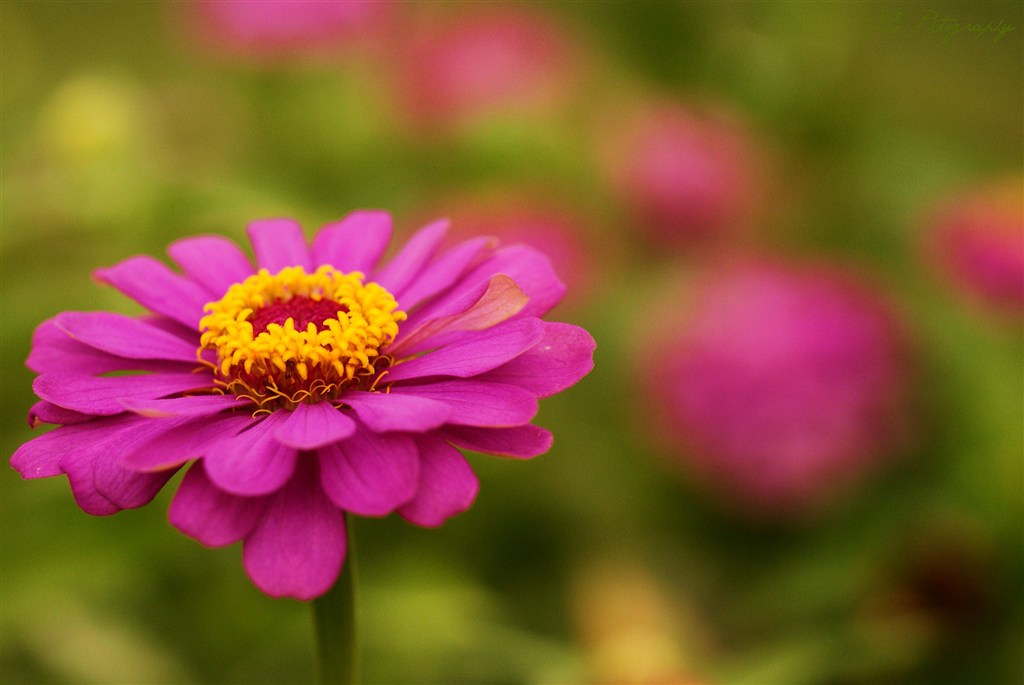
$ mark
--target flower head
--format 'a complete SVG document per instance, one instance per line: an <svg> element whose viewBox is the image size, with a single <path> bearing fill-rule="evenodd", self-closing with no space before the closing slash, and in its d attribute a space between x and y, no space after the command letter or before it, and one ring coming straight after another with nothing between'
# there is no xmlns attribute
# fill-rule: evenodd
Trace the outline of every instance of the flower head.
<svg viewBox="0 0 1024 685"><path fill-rule="evenodd" d="M949 281L979 302L993 310L1024 316L1024 203L1022 199L1022 181L1019 177L979 188L967 195L959 197L934 212L926 237L930 255Z"/></svg>
<svg viewBox="0 0 1024 685"><path fill-rule="evenodd" d="M492 114L504 112L528 113L549 111L562 102L576 81L576 48L551 17L518 9L496 7L429 21L413 36L400 56L399 83L408 112L419 125L442 127L470 123Z"/></svg>
<svg viewBox="0 0 1024 685"><path fill-rule="evenodd" d="M367 33L375 33L386 24L394 8L391 0L347 0L340 2L317 0L260 0L256 2L212 0L198 0L192 8L198 31L215 49L229 51L259 59L271 59L344 50L352 43L365 38Z"/></svg>
<svg viewBox="0 0 1024 685"><path fill-rule="evenodd" d="M612 188L643 233L658 246L685 247L734 237L745 228L760 193L761 181L753 145L740 125L724 117L707 115L673 104L655 106L614 123L615 128L606 135L603 163Z"/></svg>
<svg viewBox="0 0 1024 685"><path fill-rule="evenodd" d="M655 344L655 358L664 360L651 382L663 401L658 405L674 446L689 468L732 496L762 511L793 511L808 508L898 450L904 431L906 374L900 335L884 298L847 275L826 267L804 269L772 263L738 263L710 275L696 290L688 307L675 300L660 319L666 322L664 338Z"/></svg>
<svg viewBox="0 0 1024 685"><path fill-rule="evenodd" d="M525 246L500 247L488 239L472 239L440 252L447 223L426 225L385 265L378 265L391 237L391 218L383 212L358 212L320 230L310 246L297 223L289 220L259 221L248 226L257 266L230 240L212 235L177 240L168 250L182 274L149 257L134 257L95 274L152 312L139 318L104 312L65 312L39 325L27 364L39 374L33 386L40 399L30 412L30 423L60 426L20 446L11 463L26 479L66 474L79 506L99 516L147 504L179 468L188 467L170 506L171 523L210 547L243 541L243 561L250 578L268 595L310 599L324 593L338 576L346 551L344 515L383 516L395 511L414 524L433 527L471 506L479 483L458 448L520 458L536 456L551 447L551 433L530 423L540 399L573 385L592 368L593 340L582 328L539 319L561 299L565 289L542 254Z"/></svg>

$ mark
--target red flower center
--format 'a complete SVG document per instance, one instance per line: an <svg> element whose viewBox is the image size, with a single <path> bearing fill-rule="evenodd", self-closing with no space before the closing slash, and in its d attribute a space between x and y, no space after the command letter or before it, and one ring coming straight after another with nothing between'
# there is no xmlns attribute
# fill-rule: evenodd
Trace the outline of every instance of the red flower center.
<svg viewBox="0 0 1024 685"><path fill-rule="evenodd" d="M266 331L269 324L275 323L283 326L287 318L292 318L295 330L305 330L310 322L320 329L325 321L337 318L338 312L349 312L348 307L331 299L324 298L317 300L304 296L294 296L290 300L274 302L255 311L248 320L252 324L254 336Z"/></svg>

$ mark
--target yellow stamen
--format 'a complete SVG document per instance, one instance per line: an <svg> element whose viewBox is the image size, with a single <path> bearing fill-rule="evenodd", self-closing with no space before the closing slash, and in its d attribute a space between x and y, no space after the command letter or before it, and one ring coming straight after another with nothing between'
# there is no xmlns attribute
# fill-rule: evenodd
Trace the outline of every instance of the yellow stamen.
<svg viewBox="0 0 1024 685"><path fill-rule="evenodd" d="M268 409L336 397L341 389L356 386L375 391L378 378L394 360L382 351L398 335L398 323L407 318L392 295L376 282L365 283L361 272L343 273L325 265L308 275L302 267L288 267L272 275L265 269L230 287L222 299L206 304L199 326L201 333L199 354L211 349L218 355L214 370L220 382L229 390Z"/></svg>

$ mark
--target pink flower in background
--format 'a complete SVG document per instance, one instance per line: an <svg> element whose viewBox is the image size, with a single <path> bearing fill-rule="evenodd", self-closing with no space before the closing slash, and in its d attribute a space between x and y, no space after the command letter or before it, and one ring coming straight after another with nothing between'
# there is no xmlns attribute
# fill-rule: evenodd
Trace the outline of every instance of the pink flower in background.
<svg viewBox="0 0 1024 685"><path fill-rule="evenodd" d="M195 18L200 33L214 49L243 54L258 58L277 58L290 55L344 51L354 43L364 42L369 34L374 34L387 23L395 5L388 0L198 0L195 5Z"/></svg>
<svg viewBox="0 0 1024 685"><path fill-rule="evenodd" d="M649 382L661 400L656 406L681 459L697 474L744 503L763 510L798 510L811 505L897 451L905 433L906 370L895 322L884 299L845 275L829 268L801 269L776 264L747 262L720 269L689 294L691 301L673 300L657 316L665 331L643 358L660 360L651 368Z"/></svg>
<svg viewBox="0 0 1024 685"><path fill-rule="evenodd" d="M38 374L33 386L40 400L30 412L30 423L61 426L19 447L10 462L26 479L66 474L79 506L101 516L148 503L180 467L190 464L170 506L171 523L209 547L243 541L243 562L252 581L268 595L311 599L325 592L336 580L346 554L344 515L383 516L395 511L414 524L434 527L471 506L479 481L457 448L527 459L549 450L552 434L531 424L539 399L568 388L592 369L593 339L579 327L539 319L566 291L543 254L527 246L493 247L489 239L471 239L440 251L448 222L434 222L416 233L390 261L378 265L391 237L391 218L384 212L358 212L320 230L310 245L296 222L284 219L255 222L248 227L257 266L230 240L210 235L173 242L168 251L182 274L147 256L133 257L96 275L151 311L140 318L105 312L65 312L39 325L27 364Z"/></svg>
<svg viewBox="0 0 1024 685"><path fill-rule="evenodd" d="M524 243L547 255L560 276L568 285L568 299L574 302L584 301L596 286L599 275L607 276L604 250L584 228L584 219L567 208L552 202L519 196L452 199L444 205L455 208L447 213L453 220L452 239L462 239L477 235L493 236L503 244Z"/></svg>
<svg viewBox="0 0 1024 685"><path fill-rule="evenodd" d="M1024 185L1019 178L979 189L969 196L959 198L947 204L933 215L927 238L929 251L933 259L951 282L992 309L1024 315Z"/></svg>
<svg viewBox="0 0 1024 685"><path fill-rule="evenodd" d="M761 190L761 181L752 144L743 130L737 123L721 117L705 115L668 103L614 123L604 136L603 165L614 192L626 209L636 228L658 247L680 248L734 237L746 228Z"/></svg>
<svg viewBox="0 0 1024 685"><path fill-rule="evenodd" d="M475 8L469 13L434 18L423 25L400 54L398 67L401 97L409 115L416 123L428 126L459 125L496 112L513 111L519 113L547 110L561 102L573 86L575 73L575 48L550 17L521 8L493 7L484 9Z"/></svg>

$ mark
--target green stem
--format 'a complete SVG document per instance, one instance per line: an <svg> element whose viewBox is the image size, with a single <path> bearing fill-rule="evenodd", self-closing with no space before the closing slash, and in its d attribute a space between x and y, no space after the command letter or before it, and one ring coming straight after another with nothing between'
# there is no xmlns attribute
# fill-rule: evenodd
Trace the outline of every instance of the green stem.
<svg viewBox="0 0 1024 685"><path fill-rule="evenodd" d="M353 528L350 517L346 515L347 543L347 553L340 577L329 591L313 601L313 606L318 655L318 682L322 685L356 685L358 681L355 605L355 562Z"/></svg>

